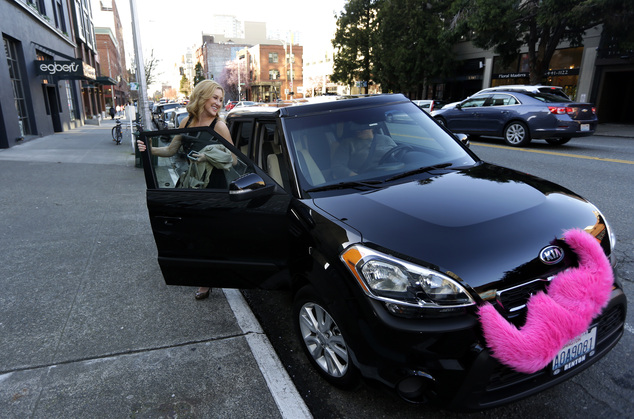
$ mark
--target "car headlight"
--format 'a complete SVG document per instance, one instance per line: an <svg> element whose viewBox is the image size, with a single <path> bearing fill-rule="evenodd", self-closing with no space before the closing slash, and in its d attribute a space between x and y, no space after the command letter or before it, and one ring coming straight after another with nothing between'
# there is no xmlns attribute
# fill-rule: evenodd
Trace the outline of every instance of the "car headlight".
<svg viewBox="0 0 634 419"><path fill-rule="evenodd" d="M438 271L411 263L379 252L360 245L353 245L342 253L341 258L364 291L369 297L383 301L391 313L408 317L438 315L442 316L464 312L465 307L475 304L473 299L463 286L454 279Z"/></svg>

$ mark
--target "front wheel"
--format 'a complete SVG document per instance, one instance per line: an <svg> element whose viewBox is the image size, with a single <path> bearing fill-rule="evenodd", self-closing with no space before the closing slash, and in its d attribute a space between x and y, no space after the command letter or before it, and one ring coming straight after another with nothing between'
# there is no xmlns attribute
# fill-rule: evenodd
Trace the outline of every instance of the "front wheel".
<svg viewBox="0 0 634 419"><path fill-rule="evenodd" d="M301 341L304 350L310 361L319 373L332 384L343 389L352 389L359 384L359 371L352 363L349 349L345 339L336 322L310 286L306 286L296 293L293 309L295 329Z"/></svg>
<svg viewBox="0 0 634 419"><path fill-rule="evenodd" d="M524 123L518 121L514 121L508 124L504 130L504 139L506 143L512 146L518 147L527 145L531 141L530 134L527 127Z"/></svg>

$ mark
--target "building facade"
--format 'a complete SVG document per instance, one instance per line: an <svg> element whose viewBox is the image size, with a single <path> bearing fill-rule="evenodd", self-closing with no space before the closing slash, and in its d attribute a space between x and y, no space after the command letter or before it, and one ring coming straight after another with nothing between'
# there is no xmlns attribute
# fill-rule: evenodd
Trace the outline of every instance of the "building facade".
<svg viewBox="0 0 634 419"><path fill-rule="evenodd" d="M265 45L259 44L245 50L246 65L248 70L249 84L246 99L259 102L273 102L279 100L287 100L304 98L305 94L303 82L303 47L299 45Z"/></svg>
<svg viewBox="0 0 634 419"><path fill-rule="evenodd" d="M573 46L566 42L561 43L552 57L548 71L543 75L543 84L561 86L573 100L595 103L600 122L634 123L634 117L631 112L627 112L629 99L634 93L634 54L618 53L610 48L609 38L599 26L586 31L582 46ZM528 55L527 47L523 48L517 58L510 64L506 64L492 51L478 48L468 41L456 43L454 50L457 66L454 76L443 80L437 80L428 87L425 97L453 102L463 99L486 87L517 84L529 84Z"/></svg>
<svg viewBox="0 0 634 419"><path fill-rule="evenodd" d="M22 141L82 126L94 114L99 112L99 97L101 85L97 78L98 66L89 4L84 0L4 0L0 2L1 29L6 59L0 65L0 85L4 94L0 96L0 148L8 148Z"/></svg>

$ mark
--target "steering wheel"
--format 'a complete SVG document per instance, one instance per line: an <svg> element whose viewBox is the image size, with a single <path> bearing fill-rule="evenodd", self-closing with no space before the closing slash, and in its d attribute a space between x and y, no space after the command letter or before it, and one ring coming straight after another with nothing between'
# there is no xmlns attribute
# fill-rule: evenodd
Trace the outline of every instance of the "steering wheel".
<svg viewBox="0 0 634 419"><path fill-rule="evenodd" d="M382 156L378 163L379 166L385 164L392 162L397 162L401 161L404 156L410 151L414 151L414 147L410 145L405 144L401 144L391 149Z"/></svg>

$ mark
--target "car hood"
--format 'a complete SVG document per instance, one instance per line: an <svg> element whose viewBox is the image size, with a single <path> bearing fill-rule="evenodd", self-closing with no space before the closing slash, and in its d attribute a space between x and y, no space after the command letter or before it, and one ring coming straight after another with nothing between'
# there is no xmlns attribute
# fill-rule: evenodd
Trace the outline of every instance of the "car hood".
<svg viewBox="0 0 634 419"><path fill-rule="evenodd" d="M486 290L492 283L507 286L526 281L531 277L538 278L552 268L538 262L539 251L561 237L564 230L575 228L586 228L596 225L598 215L594 206L579 196L553 183L508 169L487 164L482 164L470 169L451 172L367 192L347 194L314 199L315 205L359 232L364 243L397 256L412 259L459 277L479 292Z"/></svg>

